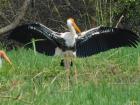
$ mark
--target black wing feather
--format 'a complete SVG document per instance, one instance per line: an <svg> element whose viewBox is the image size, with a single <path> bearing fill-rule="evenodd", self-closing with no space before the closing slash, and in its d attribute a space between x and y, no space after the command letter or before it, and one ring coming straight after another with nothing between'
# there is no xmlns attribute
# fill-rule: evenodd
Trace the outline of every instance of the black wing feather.
<svg viewBox="0 0 140 105"><path fill-rule="evenodd" d="M99 28L92 30L88 32L83 36L78 38L77 41L76 46L77 52L76 50L77 56L82 57L90 56L97 53L105 51L111 49L121 47L136 47L138 43L140 40L139 36L132 32L128 30L116 28L106 27L99 27ZM87 47L86 48L86 49L83 48Z"/></svg>
<svg viewBox="0 0 140 105"><path fill-rule="evenodd" d="M16 41L25 45L25 47L33 48L32 47L32 41L31 43L32 39L38 40L36 42L35 40L36 49L38 52L47 54L48 55L52 55L50 56L54 55L55 51L55 49L57 46L55 39L55 37L60 33L56 33L43 25L39 23L30 23L26 24L16 27L10 34L8 38Z"/></svg>

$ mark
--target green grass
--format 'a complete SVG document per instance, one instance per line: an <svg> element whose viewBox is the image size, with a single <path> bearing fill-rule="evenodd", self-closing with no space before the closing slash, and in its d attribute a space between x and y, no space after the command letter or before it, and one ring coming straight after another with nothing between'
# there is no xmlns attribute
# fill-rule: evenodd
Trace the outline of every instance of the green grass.
<svg viewBox="0 0 140 105"><path fill-rule="evenodd" d="M91 57L84 58L77 58L74 63L78 72L78 83L75 82L74 73L75 68L73 66L71 71L70 86L68 87L66 76L66 72L63 67L59 66L59 63L61 59L60 57L52 57L46 56L42 54L34 54L34 51L30 50L21 49L16 51L7 52L8 56L12 59L13 65L12 66L4 62L3 66L0 70L0 105L60 105L140 105L140 57L139 58L140 50L140 45L137 49L133 48L123 48L111 50L106 52L95 55Z"/></svg>

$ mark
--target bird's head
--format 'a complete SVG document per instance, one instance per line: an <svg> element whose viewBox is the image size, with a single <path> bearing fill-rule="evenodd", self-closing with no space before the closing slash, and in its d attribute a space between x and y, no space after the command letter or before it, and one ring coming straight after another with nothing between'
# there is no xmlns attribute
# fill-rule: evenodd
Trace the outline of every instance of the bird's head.
<svg viewBox="0 0 140 105"><path fill-rule="evenodd" d="M9 64L13 64L12 63L4 51L0 50L0 57L7 61Z"/></svg>
<svg viewBox="0 0 140 105"><path fill-rule="evenodd" d="M72 27L79 33L81 33L81 30L80 29L76 24L73 18L69 18L67 21L67 25L70 30Z"/></svg>

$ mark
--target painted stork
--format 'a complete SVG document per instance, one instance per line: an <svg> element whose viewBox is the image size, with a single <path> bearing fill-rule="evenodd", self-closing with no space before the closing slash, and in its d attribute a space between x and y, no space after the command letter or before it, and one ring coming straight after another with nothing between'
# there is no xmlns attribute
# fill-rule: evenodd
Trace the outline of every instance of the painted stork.
<svg viewBox="0 0 140 105"><path fill-rule="evenodd" d="M89 30L82 32L80 30L76 24L75 23L74 19L70 18L67 20L67 24L69 31L70 32L59 33L54 31L43 25L39 23L32 23L24 24L15 28L11 33L9 36L9 38L21 43L28 47L32 47L31 39L35 39L35 43L36 49L38 52L44 53L51 56L56 55L61 55L63 56L68 54L70 56L85 57L90 56L97 53L105 51L111 49L121 47L136 47L138 43L140 40L139 36L132 32L128 30L118 28L106 27L101 26L99 27L93 28Z"/></svg>
<svg viewBox="0 0 140 105"><path fill-rule="evenodd" d="M2 58L10 64L12 64L12 63L4 51L0 50L0 69L2 66Z"/></svg>

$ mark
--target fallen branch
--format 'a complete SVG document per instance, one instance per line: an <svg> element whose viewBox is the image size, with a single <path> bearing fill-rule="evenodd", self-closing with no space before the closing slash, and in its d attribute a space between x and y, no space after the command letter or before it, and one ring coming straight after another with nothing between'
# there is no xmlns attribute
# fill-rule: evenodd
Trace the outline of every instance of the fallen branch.
<svg viewBox="0 0 140 105"><path fill-rule="evenodd" d="M6 17L4 13L0 12L0 16L6 21L10 24L11 23Z"/></svg>
<svg viewBox="0 0 140 105"><path fill-rule="evenodd" d="M16 27L20 22L24 16L28 7L28 5L29 5L31 0L25 0L22 7L20 8L21 12L20 11L17 17L16 17L12 23L0 29L0 35L1 35L10 31Z"/></svg>

